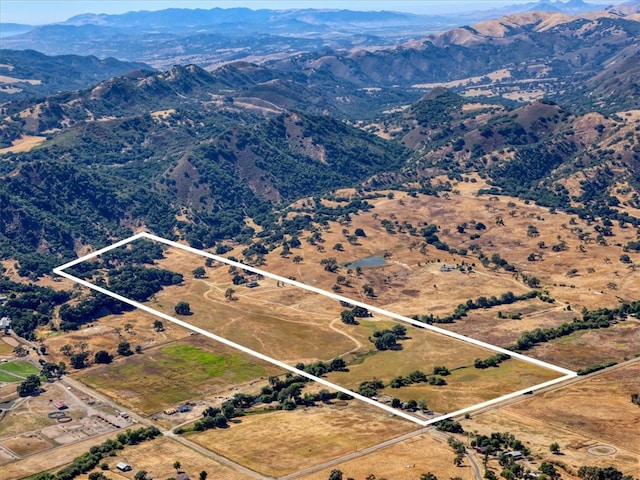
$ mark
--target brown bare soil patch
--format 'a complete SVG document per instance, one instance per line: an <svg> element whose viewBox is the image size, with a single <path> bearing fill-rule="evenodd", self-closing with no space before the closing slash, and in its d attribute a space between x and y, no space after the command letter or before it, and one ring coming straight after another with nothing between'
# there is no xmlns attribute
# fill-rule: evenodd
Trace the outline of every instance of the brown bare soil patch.
<svg viewBox="0 0 640 480"><path fill-rule="evenodd" d="M348 407L322 406L300 409L290 412L279 411L271 413L242 417L242 423L223 430L217 429L187 437L199 444L247 466L266 475L278 476L294 472L364 448L413 430L415 425L356 402L351 401Z"/></svg>
<svg viewBox="0 0 640 480"><path fill-rule="evenodd" d="M151 113L151 116L155 118L165 119L167 118L176 112L176 110L174 109L164 109L166 110L162 110L156 111Z"/></svg>
<svg viewBox="0 0 640 480"><path fill-rule="evenodd" d="M25 135L20 138L13 141L11 146L0 149L0 154L12 152L24 152L29 151L36 146L46 141L46 137L38 136L31 136Z"/></svg>
<svg viewBox="0 0 640 480"><path fill-rule="evenodd" d="M0 75L0 83L4 84L19 83L28 83L32 85L39 85L43 82L41 80L25 79L15 78L17 77L12 77L4 75Z"/></svg>
<svg viewBox="0 0 640 480"><path fill-rule="evenodd" d="M30 434L29 435L25 435L8 439L1 442L2 446L9 449L13 452L20 456L27 456L52 447L51 443L38 435Z"/></svg>

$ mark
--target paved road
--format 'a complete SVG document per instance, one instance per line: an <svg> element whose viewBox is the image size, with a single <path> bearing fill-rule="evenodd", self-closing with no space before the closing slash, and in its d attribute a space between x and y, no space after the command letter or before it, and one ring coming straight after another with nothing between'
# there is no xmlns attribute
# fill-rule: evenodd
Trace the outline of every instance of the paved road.
<svg viewBox="0 0 640 480"><path fill-rule="evenodd" d="M434 427L424 427L408 433L385 441L378 444L334 459L323 463L279 478L279 480L294 480L325 469L337 466L342 463L367 455L420 435L434 431L435 431Z"/></svg>
<svg viewBox="0 0 640 480"><path fill-rule="evenodd" d="M481 472L480 467L474 456L468 451L466 451L465 456L473 469L476 480L483 480L483 475ZM435 430L433 430L431 435L439 437L444 440L447 441L450 436L449 434Z"/></svg>
<svg viewBox="0 0 640 480"><path fill-rule="evenodd" d="M280 478L279 480L294 480L325 469L338 466L343 463L378 451L416 436L426 433L442 438L446 440L449 436L438 431L433 427L425 427L409 433L380 443L357 452L352 453L294 473ZM595 376L605 374L615 370L635 363L640 361L640 357L638 357L588 375L571 378L565 381L536 391L536 395L559 389L578 382L583 381ZM530 396L524 395L520 397L508 399L504 401L473 412L474 416L487 411L498 409L511 404L527 400ZM477 480L482 480L483 478L479 464L473 455L469 452L465 455L474 470L474 474Z"/></svg>

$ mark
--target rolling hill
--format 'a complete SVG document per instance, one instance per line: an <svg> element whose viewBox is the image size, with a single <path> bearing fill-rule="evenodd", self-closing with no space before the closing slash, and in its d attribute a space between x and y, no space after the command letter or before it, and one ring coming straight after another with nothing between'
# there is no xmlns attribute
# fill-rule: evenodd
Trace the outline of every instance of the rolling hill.
<svg viewBox="0 0 640 480"><path fill-rule="evenodd" d="M250 102L246 95L243 77L227 70L217 77L191 65L153 74L144 72L137 76L117 77L80 92L55 96L33 105L14 104L11 118L4 119L5 133L46 135L48 140L28 153L8 152L3 156L1 193L3 203L2 242L4 255L23 257L35 251L46 256L72 256L83 244L99 245L141 225L171 237L184 236L195 244L210 246L225 238L249 238L253 231L246 220L273 227L275 207L281 207L304 196L312 196L363 182L378 172L399 169L408 153L400 146L325 115L291 111L255 97ZM236 93L230 89L231 79L240 84Z"/></svg>
<svg viewBox="0 0 640 480"><path fill-rule="evenodd" d="M141 67L78 90L40 99L5 103L0 135L2 146L3 251L5 256L25 258L35 251L43 255L71 257L86 244L97 246L142 226L164 235L185 238L194 245L211 246L227 238L247 243L259 231L277 245L289 207L298 199L325 194L341 187L418 189L433 194L432 178L477 173L487 179L494 193L503 193L581 214L621 218L620 203L636 208L640 183L637 175L639 160L634 94L639 21L634 13L589 13L576 16L554 13L526 12L432 36L396 48L344 52L325 50L262 64L234 62L209 71L194 64L178 65L157 73ZM544 80L557 101L525 99L523 90ZM74 62L88 68L96 59L71 57L39 58L41 62ZM467 79L466 83L413 88L413 81ZM30 138L42 143L23 152L16 145ZM513 100L505 92L508 84L522 89L520 98ZM59 174L84 187L78 194ZM85 28L98 28L94 22L75 20Z"/></svg>
<svg viewBox="0 0 640 480"><path fill-rule="evenodd" d="M32 50L13 50L1 49L0 54L0 104L8 101L42 97L63 91L85 88L98 82L134 70L142 70L153 71L152 67L140 62L124 62L113 58L99 59L93 56L65 55L51 57Z"/></svg>

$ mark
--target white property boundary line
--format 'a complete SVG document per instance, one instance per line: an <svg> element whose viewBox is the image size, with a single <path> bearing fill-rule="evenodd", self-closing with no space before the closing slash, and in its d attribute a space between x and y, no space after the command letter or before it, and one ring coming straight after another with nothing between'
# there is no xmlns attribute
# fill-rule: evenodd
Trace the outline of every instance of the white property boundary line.
<svg viewBox="0 0 640 480"><path fill-rule="evenodd" d="M334 390L342 392L352 397L422 426L426 426L442 420L461 415L499 403L564 381L577 376L573 371L499 347L437 327L419 322L410 318L287 278L206 252L159 237L146 232L142 232L53 269L54 273L171 322L279 367L307 378ZM319 377L313 375L270 357L149 307L67 273L64 270L141 238L152 240L227 264L245 270L337 300L365 308L373 312L425 329L490 350L564 374L563 376L555 379L431 419L422 420L397 409L364 396Z"/></svg>

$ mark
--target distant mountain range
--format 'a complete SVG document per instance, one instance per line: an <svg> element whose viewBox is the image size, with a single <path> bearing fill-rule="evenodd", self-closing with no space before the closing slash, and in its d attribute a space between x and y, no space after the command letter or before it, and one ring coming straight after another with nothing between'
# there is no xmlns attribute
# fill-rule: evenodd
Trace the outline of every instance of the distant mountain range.
<svg viewBox="0 0 640 480"><path fill-rule="evenodd" d="M309 39L258 36L235 39L219 35L181 38L185 45L178 54L172 47L172 64L195 64L206 68L206 54L187 54L189 48L207 48L215 56L220 43L224 43L231 56L247 57L251 49L253 62L234 61L234 83L241 78L248 97L260 92L282 108L300 108L304 104L317 113L327 112L353 119L375 116L384 107L403 101L412 101L420 95L420 89L441 85L470 95L508 98L517 101L533 96L571 102L575 107L585 111L596 108L611 112L640 106L634 64L640 52L640 6L625 5L612 10L574 15L552 12L525 12L425 36L390 47L336 49L324 46L305 52ZM88 87L100 80L119 75L131 70L153 71L148 64L74 56L50 57L31 51L1 50L0 60L5 76L0 88L0 102ZM79 41L90 31L111 35L115 44L128 41L140 51L150 47L132 37L127 41L116 27L86 24L79 26L51 25L49 43L59 33L58 45L72 31ZM302 12L307 12L307 20L329 19L344 21L353 14L354 21L381 21L388 13L295 11L298 19ZM147 15L166 22L166 12L125 14L127 25L134 25ZM241 16L266 15L265 11L238 9ZM98 16L104 23L120 21L122 16ZM627 87L621 95L621 89L604 88L619 82ZM585 2L573 1L564 7L578 8ZM395 20L414 17L390 13ZM207 11L217 18L226 10ZM218 67L207 67L218 75L223 71ZM74 19L82 24L89 17L81 16ZM294 14L288 11L280 14L279 19ZM288 48L300 41L300 50ZM158 39L158 52L165 52ZM259 51L273 55L259 56ZM180 40L176 36L169 43Z"/></svg>
<svg viewBox="0 0 640 480"><path fill-rule="evenodd" d="M123 60L144 62L157 68L167 68L176 63L196 63L207 68L230 61L243 60L254 61L272 56L290 56L323 48L342 49L388 46L452 28L471 24L509 14L533 11L545 11L575 15L602 9L602 5L588 3L581 0L544 1L506 6L496 10L474 11L452 15L417 15L387 11L369 12L324 9L279 10L235 8L228 9L214 8L209 10L172 9L132 12L119 15L89 14L77 15L62 23L34 27L25 32L26 26L0 24L1 31L17 33L3 38L2 45L4 49L33 49L49 55L77 54L119 58Z"/></svg>

